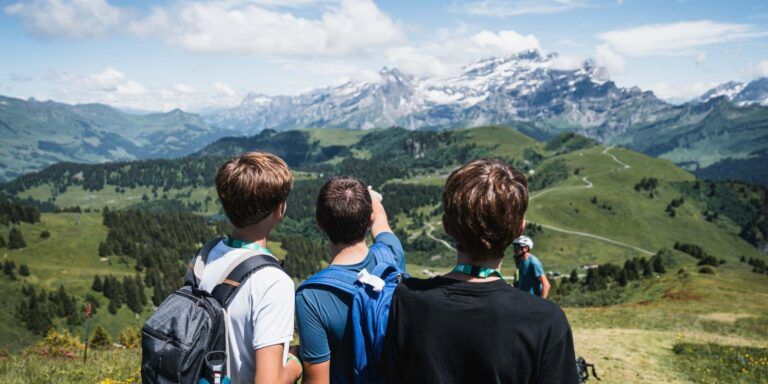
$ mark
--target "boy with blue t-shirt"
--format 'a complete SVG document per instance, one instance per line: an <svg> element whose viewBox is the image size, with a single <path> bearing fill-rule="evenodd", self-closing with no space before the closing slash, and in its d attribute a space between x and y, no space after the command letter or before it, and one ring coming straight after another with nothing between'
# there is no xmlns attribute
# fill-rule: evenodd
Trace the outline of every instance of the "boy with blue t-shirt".
<svg viewBox="0 0 768 384"><path fill-rule="evenodd" d="M550 285L547 278L542 264L537 257L529 252L533 247L533 241L527 236L521 236L513 241L517 271L516 287L529 293L546 299L548 296Z"/></svg>
<svg viewBox="0 0 768 384"><path fill-rule="evenodd" d="M322 187L317 200L316 219L318 226L329 238L332 258L329 268L359 272L364 269L371 273L377 263L373 251L389 253L401 269L405 269L405 257L401 243L392 232L379 194L368 188L358 180L350 177L338 177L330 180ZM330 287L317 285L301 289L296 295L296 312L300 342L300 356L304 366L303 383L352 383L354 358L349 316L352 297L346 293ZM365 237L369 230L374 240L370 248L366 245Z"/></svg>

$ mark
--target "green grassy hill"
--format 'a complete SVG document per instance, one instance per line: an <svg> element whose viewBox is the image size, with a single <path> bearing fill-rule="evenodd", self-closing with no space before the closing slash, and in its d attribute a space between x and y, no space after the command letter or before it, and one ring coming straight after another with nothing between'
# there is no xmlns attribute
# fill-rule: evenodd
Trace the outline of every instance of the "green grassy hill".
<svg viewBox="0 0 768 384"><path fill-rule="evenodd" d="M352 132L337 130L317 130L295 133L268 133L253 141L225 140L208 148L215 157L196 157L158 162L123 163L118 166L78 165L50 169L0 187L14 197L48 201L61 208L79 206L85 213L44 213L40 223L19 225L29 246L20 250L0 249L5 259L28 264L32 274L22 280L50 291L61 285L80 299L89 292L94 275L134 276L134 260L124 256L99 257L99 243L105 240L109 229L102 224L101 209L182 210L209 217L212 228L221 217L212 181L217 162L240 151L261 148L290 153L297 181L289 201L289 217L279 229L278 238L297 235L316 243L322 241L311 220L316 192L326 177L336 174L352 174L382 189L395 229L404 241L409 258L408 271L419 278L448 270L456 253L440 225L439 190L448 174L465 160L486 156L502 157L527 174L531 188L528 219L536 245L534 251L549 271L567 275L575 268L583 279L585 265L612 263L619 265L632 258L648 257L679 242L693 244L726 263L714 268L715 275L700 274L695 257L672 250L666 274L595 293L574 294L611 296L607 307L566 307L576 337L577 353L598 364L598 371L608 383L707 381L688 362L707 357L686 355L690 349L672 347L679 343L712 343L729 346L768 347L766 275L754 273L740 258L768 259L758 248L765 229L765 190L741 184L702 182L670 161L647 156L619 147L607 147L575 135L562 135L545 144L509 128L485 127L441 132L411 132L398 129ZM0 316L0 348L17 350L40 339L25 329L9 310ZM102 305L92 323L106 326L114 338L123 327L140 325L152 309L149 305L138 317L123 306L115 316L106 311L107 299L97 294ZM4 305L12 307L21 299L20 282L0 276ZM0 377L5 378L24 363L23 358L0 361ZM129 369L138 357L127 350L120 358ZM290 259L290 249L271 243L279 257ZM157 169L174 177L173 184L157 179ZM504 276L514 275L514 263L508 259L503 268ZM86 377L100 380L106 376L96 370ZM49 240L39 238L43 229L51 232ZM111 378L127 379L131 373L120 373ZM0 226L0 233L7 233L9 226ZM289 137L299 142L291 148ZM56 324L66 327L61 318Z"/></svg>

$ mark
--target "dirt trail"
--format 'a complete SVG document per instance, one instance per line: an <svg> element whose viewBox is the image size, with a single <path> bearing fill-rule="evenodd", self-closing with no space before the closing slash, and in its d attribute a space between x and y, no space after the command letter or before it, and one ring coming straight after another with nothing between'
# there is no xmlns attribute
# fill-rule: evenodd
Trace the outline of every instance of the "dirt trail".
<svg viewBox="0 0 768 384"><path fill-rule="evenodd" d="M456 250L451 244L446 241L442 239L437 238L431 234L435 230L434 224L441 224L439 223L441 222L430 223L432 222L427 222L426 224L427 228L426 232L426 236L433 240L441 243L442 244L452 252L456 253Z"/></svg>
<svg viewBox="0 0 768 384"><path fill-rule="evenodd" d="M565 229L554 226L544 224L540 224L543 228L570 235L585 237L596 240L631 249L647 255L652 255L655 253L643 248L603 236L592 233ZM543 190L536 194L530 197L531 201L545 194L553 191L575 189L590 189L596 187L586 176L581 179L586 185L580 186L556 187ZM613 154L609 152L613 147L608 145L601 153L612 158L612 160L621 166L620 170L631 169L630 165L621 161ZM613 170L590 175L593 177L602 174L613 171Z"/></svg>

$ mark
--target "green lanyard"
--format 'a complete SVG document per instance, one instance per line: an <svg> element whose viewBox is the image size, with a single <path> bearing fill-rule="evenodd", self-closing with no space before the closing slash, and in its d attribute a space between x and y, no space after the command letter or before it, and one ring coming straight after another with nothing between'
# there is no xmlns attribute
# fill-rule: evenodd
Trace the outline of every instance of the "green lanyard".
<svg viewBox="0 0 768 384"><path fill-rule="evenodd" d="M465 264L458 264L453 270L453 272L459 273L481 278L487 278L493 275L503 279L503 277L500 271L496 269L476 266L477 265Z"/></svg>
<svg viewBox="0 0 768 384"><path fill-rule="evenodd" d="M266 248L254 242L250 243L242 240L233 238L228 236L224 241L225 245L231 248L242 248L254 250L272 256L272 253Z"/></svg>

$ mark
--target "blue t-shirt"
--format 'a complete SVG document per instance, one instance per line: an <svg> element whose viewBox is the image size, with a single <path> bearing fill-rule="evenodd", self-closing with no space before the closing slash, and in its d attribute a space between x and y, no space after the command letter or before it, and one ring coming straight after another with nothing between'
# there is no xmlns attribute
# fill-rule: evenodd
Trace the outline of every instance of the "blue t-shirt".
<svg viewBox="0 0 768 384"><path fill-rule="evenodd" d="M351 329L348 325L349 319L349 311L353 297L337 289L321 286L314 286L303 289L296 294L296 311L300 343L300 353L302 361L316 364L331 360L330 375L331 383L353 383L353 368L354 360ZM385 251L392 252L400 268L405 269L405 257L401 243L395 235L389 232L383 232L376 237L371 248L380 248ZM327 268L338 268L358 272L363 269L372 272L376 262L373 254L371 250L362 262L351 265L332 265Z"/></svg>
<svg viewBox="0 0 768 384"><path fill-rule="evenodd" d="M518 260L516 264L518 272L518 278L517 287L522 290L537 296L541 296L542 288L540 277L545 273L542 265L538 258L531 254L530 253L527 259Z"/></svg>

